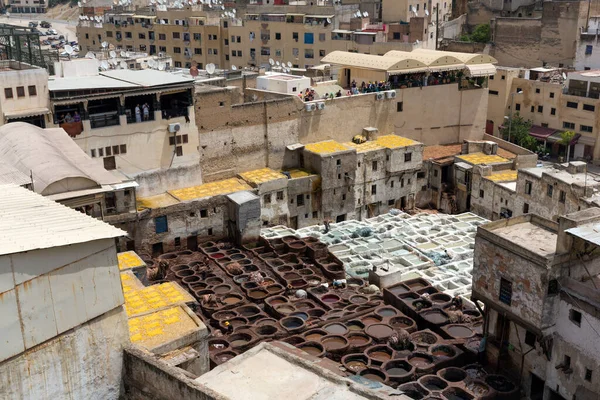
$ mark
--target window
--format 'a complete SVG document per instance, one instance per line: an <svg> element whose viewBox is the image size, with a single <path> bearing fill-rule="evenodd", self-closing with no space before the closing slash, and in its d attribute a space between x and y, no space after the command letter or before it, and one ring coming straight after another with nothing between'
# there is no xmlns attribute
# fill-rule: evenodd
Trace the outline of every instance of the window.
<svg viewBox="0 0 600 400"><path fill-rule="evenodd" d="M529 205L528 203L524 203L523 208L523 214L525 214L529 213Z"/></svg>
<svg viewBox="0 0 600 400"><path fill-rule="evenodd" d="M139 33L138 36L139 39L145 39L145 34L143 33Z"/></svg>
<svg viewBox="0 0 600 400"><path fill-rule="evenodd" d="M569 318L575 325L580 326L581 326L581 322L582 316L581 312L571 309L569 312Z"/></svg>
<svg viewBox="0 0 600 400"><path fill-rule="evenodd" d="M499 92L495 90L489 90L489 94L492 95L498 96L499 94Z"/></svg>
<svg viewBox="0 0 600 400"><path fill-rule="evenodd" d="M213 228L208 228L207 233L208 236L212 236L213 234Z"/></svg>
<svg viewBox="0 0 600 400"><path fill-rule="evenodd" d="M166 34L159 33L159 40L166 40Z"/></svg>
<svg viewBox="0 0 600 400"><path fill-rule="evenodd" d="M304 196L301 194L300 194L296 196L296 198L297 206L301 206L304 205Z"/></svg>
<svg viewBox="0 0 600 400"><path fill-rule="evenodd" d="M174 53L179 54L181 53L181 48L179 47L174 47L173 49Z"/></svg>
<svg viewBox="0 0 600 400"><path fill-rule="evenodd" d="M120 154L119 147L118 145L114 145L116 146L112 146L112 151L114 155L116 155Z"/></svg>
<svg viewBox="0 0 600 400"><path fill-rule="evenodd" d="M96 157L96 149L91 149L91 157L94 158Z"/></svg>
<svg viewBox="0 0 600 400"><path fill-rule="evenodd" d="M541 126L544 128L548 128L549 126L549 124L547 123L541 123Z"/></svg>
<svg viewBox="0 0 600 400"><path fill-rule="evenodd" d="M501 75L501 80L505 80L505 75Z"/></svg>
<svg viewBox="0 0 600 400"><path fill-rule="evenodd" d="M593 45L586 45L585 54L586 55L591 55L593 50Z"/></svg>
<svg viewBox="0 0 600 400"><path fill-rule="evenodd" d="M281 40L281 33L275 33L275 40Z"/></svg>
<svg viewBox="0 0 600 400"><path fill-rule="evenodd" d="M538 113L543 113L543 106L539 105L537 109Z"/></svg>
<svg viewBox="0 0 600 400"><path fill-rule="evenodd" d="M99 157L103 157L104 155L104 150L103 148L99 148L98 151L98 155Z"/></svg>
<svg viewBox="0 0 600 400"><path fill-rule="evenodd" d="M584 379L589 382L591 382L592 378L592 370L591 370L587 368L585 370L585 375Z"/></svg>
<svg viewBox="0 0 600 400"><path fill-rule="evenodd" d="M341 165L341 159L337 159L336 161L336 165Z"/></svg>
<svg viewBox="0 0 600 400"><path fill-rule="evenodd" d="M36 86L34 85L30 85L29 87L28 85L28 90L29 96L35 96L37 95Z"/></svg>
<svg viewBox="0 0 600 400"><path fill-rule="evenodd" d="M314 50L312 49L305 49L305 52L304 57L308 59L310 59L314 58Z"/></svg>
<svg viewBox="0 0 600 400"><path fill-rule="evenodd" d="M194 48L194 54L198 55L202 55L202 49L200 48Z"/></svg>
<svg viewBox="0 0 600 400"><path fill-rule="evenodd" d="M293 32L292 34L293 40L296 40L294 41L298 42L299 36L297 32Z"/></svg>
<svg viewBox="0 0 600 400"><path fill-rule="evenodd" d="M372 169L373 171L377 171L378 167L377 163L378 165L378 162L377 161L373 161L372 164Z"/></svg>
<svg viewBox="0 0 600 400"><path fill-rule="evenodd" d="M121 146L120 144L120 152L121 154L125 154L127 153L127 149L126 144L122 144Z"/></svg>
<svg viewBox="0 0 600 400"><path fill-rule="evenodd" d="M132 32L125 32L125 38L128 39L132 39Z"/></svg>
<svg viewBox="0 0 600 400"><path fill-rule="evenodd" d="M13 98L13 92L12 88L5 88L4 90L4 94L6 99L10 99Z"/></svg>
<svg viewBox="0 0 600 400"><path fill-rule="evenodd" d="M326 41L326 34L324 33L320 33L319 36L319 41L322 42Z"/></svg>
<svg viewBox="0 0 600 400"><path fill-rule="evenodd" d="M390 187L393 188L394 186L394 182L392 179L390 182ZM403 187L404 183L403 185L404 180L402 178L401 183L401 187Z"/></svg>
<svg viewBox="0 0 600 400"><path fill-rule="evenodd" d="M551 115L556 115L556 108L551 108Z"/></svg>
<svg viewBox="0 0 600 400"><path fill-rule="evenodd" d="M568 129L575 129L575 123L567 122L563 122L563 128Z"/></svg>
<svg viewBox="0 0 600 400"><path fill-rule="evenodd" d="M193 35L193 39L199 41L201 40L201 34L199 33L194 33ZM233 40L233 35L232 37L232 42Z"/></svg>
<svg viewBox="0 0 600 400"><path fill-rule="evenodd" d="M320 57L324 57L326 54L325 50L319 50L319 55Z"/></svg>
<svg viewBox="0 0 600 400"><path fill-rule="evenodd" d="M557 295L559 292L559 286L558 281L557 279L553 279L549 281L548 286L547 294L550 295Z"/></svg>
<svg viewBox="0 0 600 400"><path fill-rule="evenodd" d="M532 105L530 109L530 110L532 114L535 110L535 106Z"/></svg>
<svg viewBox="0 0 600 400"><path fill-rule="evenodd" d="M103 158L103 160L104 168L107 170L115 170L116 168L116 161L114 156L109 156L111 157L107 157Z"/></svg>
<svg viewBox="0 0 600 400"><path fill-rule="evenodd" d="M412 158L412 153L405 153L404 156L404 162L411 162Z"/></svg>
<svg viewBox="0 0 600 400"><path fill-rule="evenodd" d="M105 152L107 156L111 156L112 154L112 149L109 145L108 147L105 147Z"/></svg>
<svg viewBox="0 0 600 400"><path fill-rule="evenodd" d="M17 97L25 97L25 91L23 86L19 86L18 88L17 86Z"/></svg>
<svg viewBox="0 0 600 400"><path fill-rule="evenodd" d="M540 89L538 88L535 89L536 94L539 94L540 93Z"/></svg>
<svg viewBox="0 0 600 400"><path fill-rule="evenodd" d="M172 35L173 39L180 39L180 32L173 32ZM210 40L210 36L209 34L209 38Z"/></svg>
<svg viewBox="0 0 600 400"><path fill-rule="evenodd" d="M522 88L517 87L516 92L515 93L519 94L517 93L522 92Z"/></svg>
<svg viewBox="0 0 600 400"><path fill-rule="evenodd" d="M537 336L533 333L527 330L526 332L525 339L525 344L526 344L532 347L535 347L536 337Z"/></svg>
<svg viewBox="0 0 600 400"><path fill-rule="evenodd" d="M155 233L160 234L160 233L164 233L168 231L168 225L167 216L161 216L159 217L155 217L154 221L155 225Z"/></svg>
<svg viewBox="0 0 600 400"><path fill-rule="evenodd" d="M312 218L316 218L314 219L318 218L318 211L313 211L312 214Z"/></svg>
<svg viewBox="0 0 600 400"><path fill-rule="evenodd" d="M479 192L479 196L482 200L484 198L485 194L484 190L481 190L480 188Z"/></svg>
<svg viewBox="0 0 600 400"><path fill-rule="evenodd" d="M420 171L418 172L417 173L417 179L420 179L425 178L426 174L424 171Z"/></svg>
<svg viewBox="0 0 600 400"><path fill-rule="evenodd" d="M263 200L264 204L270 204L271 202L271 195L270 193L263 195Z"/></svg>
<svg viewBox="0 0 600 400"><path fill-rule="evenodd" d="M176 156L183 156L183 150L182 146L177 146L176 149Z"/></svg>
<svg viewBox="0 0 600 400"><path fill-rule="evenodd" d="M554 92L550 92L549 95L550 98L554 98L555 97L555 93Z"/></svg>
<svg viewBox="0 0 600 400"><path fill-rule="evenodd" d="M571 365L571 360L570 356L564 355L563 362L563 366L564 364L565 369L569 369Z"/></svg>
<svg viewBox="0 0 600 400"><path fill-rule="evenodd" d="M568 101L566 104L566 105L568 108L572 108L577 109L578 107L578 103L576 102L572 102Z"/></svg>
<svg viewBox="0 0 600 400"><path fill-rule="evenodd" d="M593 105L587 104L583 104L583 110L588 111L595 111L595 106Z"/></svg>
<svg viewBox="0 0 600 400"><path fill-rule="evenodd" d="M342 194L342 201L345 201L346 199L346 194Z"/></svg>
<svg viewBox="0 0 600 400"><path fill-rule="evenodd" d="M521 109L521 105L520 103L516 103L515 107L515 111L520 111Z"/></svg>
<svg viewBox="0 0 600 400"><path fill-rule="evenodd" d="M400 101L398 102L397 103L397 112L402 112L403 110L403 103L404 102Z"/></svg>
<svg viewBox="0 0 600 400"><path fill-rule="evenodd" d="M388 206L393 206L395 202L393 199L389 199L391 200L388 200Z"/></svg>
<svg viewBox="0 0 600 400"><path fill-rule="evenodd" d="M276 199L279 200L283 200L284 198L284 192L282 191L278 191L276 194Z"/></svg>
<svg viewBox="0 0 600 400"><path fill-rule="evenodd" d="M553 194L553 185L551 184L547 184L547 196L552 198Z"/></svg>
<svg viewBox="0 0 600 400"><path fill-rule="evenodd" d="M165 52L166 54L167 49L166 51L166 46L159 46L159 51L161 52Z"/></svg>
<svg viewBox="0 0 600 400"><path fill-rule="evenodd" d="M580 130L583 132L589 132L589 133L593 132L593 128L592 126L580 125Z"/></svg>
<svg viewBox="0 0 600 400"><path fill-rule="evenodd" d="M372 185L371 190L371 194L374 195L377 193L377 185Z"/></svg>
<svg viewBox="0 0 600 400"><path fill-rule="evenodd" d="M499 300L503 303L510 306L511 305L512 295L512 282L509 281L501 277L500 284Z"/></svg>

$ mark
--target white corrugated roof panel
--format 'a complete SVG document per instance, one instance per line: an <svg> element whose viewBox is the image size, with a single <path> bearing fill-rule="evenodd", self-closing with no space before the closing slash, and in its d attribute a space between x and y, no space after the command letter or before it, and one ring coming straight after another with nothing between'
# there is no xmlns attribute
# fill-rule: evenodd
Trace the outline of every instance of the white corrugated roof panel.
<svg viewBox="0 0 600 400"><path fill-rule="evenodd" d="M113 70L100 72L101 75L144 87L149 87L176 84L189 83L194 82L194 77L186 77L168 72L149 69L143 70L130 70L121 69L119 70Z"/></svg>
<svg viewBox="0 0 600 400"><path fill-rule="evenodd" d="M0 255L10 254L87 242L102 239L112 238L127 235L124 231L55 202L33 192L15 185L0 185Z"/></svg>
<svg viewBox="0 0 600 400"><path fill-rule="evenodd" d="M29 184L32 182L30 177L13 166L7 163L0 161L0 185L5 184L14 184L18 186Z"/></svg>
<svg viewBox="0 0 600 400"><path fill-rule="evenodd" d="M49 91L83 90L86 89L109 89L132 88L138 87L139 85L132 83L100 75L97 76L73 77L49 79L48 86Z"/></svg>
<svg viewBox="0 0 600 400"><path fill-rule="evenodd" d="M568 229L564 231L574 236L582 239L597 246L600 246L600 224L587 224L577 227Z"/></svg>

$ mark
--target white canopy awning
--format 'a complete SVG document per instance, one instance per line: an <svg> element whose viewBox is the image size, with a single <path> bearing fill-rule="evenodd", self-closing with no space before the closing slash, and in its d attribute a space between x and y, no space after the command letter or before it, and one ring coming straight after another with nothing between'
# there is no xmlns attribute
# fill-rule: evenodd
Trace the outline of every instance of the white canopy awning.
<svg viewBox="0 0 600 400"><path fill-rule="evenodd" d="M467 76L475 77L495 75L496 71L496 67L492 64L474 64L472 65L467 65L468 72Z"/></svg>

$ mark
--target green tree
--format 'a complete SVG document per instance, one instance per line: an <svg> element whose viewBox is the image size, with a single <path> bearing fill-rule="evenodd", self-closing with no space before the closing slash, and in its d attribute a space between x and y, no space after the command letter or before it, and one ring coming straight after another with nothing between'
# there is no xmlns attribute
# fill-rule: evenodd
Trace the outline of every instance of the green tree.
<svg viewBox="0 0 600 400"><path fill-rule="evenodd" d="M566 155L565 153L566 158L565 162L569 162L570 154L570 144L576 133L572 131L566 131L561 133L561 138L559 142L559 144L560 144L566 147Z"/></svg>
<svg viewBox="0 0 600 400"><path fill-rule="evenodd" d="M472 41L474 42L483 43L487 43L490 41L491 37L491 29L489 24L479 24L481 25L477 25L473 32L470 36Z"/></svg>
<svg viewBox="0 0 600 400"><path fill-rule="evenodd" d="M507 120L502 130L501 130L503 138L531 151L535 151L538 145L537 140L530 135L530 129L532 125L532 121L526 120L518 113L513 115L512 120Z"/></svg>

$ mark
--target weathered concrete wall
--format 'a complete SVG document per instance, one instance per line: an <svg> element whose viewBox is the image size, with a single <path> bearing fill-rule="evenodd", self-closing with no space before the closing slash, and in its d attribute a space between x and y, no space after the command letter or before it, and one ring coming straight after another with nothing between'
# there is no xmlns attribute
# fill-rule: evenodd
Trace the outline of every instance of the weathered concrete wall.
<svg viewBox="0 0 600 400"><path fill-rule="evenodd" d="M146 172L133 176L135 180L139 185L136 191L137 197L147 197L157 195L166 191L184 188L203 184L202 167L199 163L187 166L183 166Z"/></svg>
<svg viewBox="0 0 600 400"><path fill-rule="evenodd" d="M129 342L129 331L126 314L123 308L120 306L68 332L29 350L12 359L0 364L0 393L4 399L61 399L65 398L99 400L120 398L121 389L123 354L123 346Z"/></svg>
<svg viewBox="0 0 600 400"><path fill-rule="evenodd" d="M486 44L482 43L470 42L466 42L455 40L447 40L445 39L440 46L440 50L447 51L457 52L474 53L485 53Z"/></svg>
<svg viewBox="0 0 600 400"><path fill-rule="evenodd" d="M450 21L443 23L441 30L442 36L445 39L456 39L462 34L463 26L466 22L467 16L464 14Z"/></svg>
<svg viewBox="0 0 600 400"><path fill-rule="evenodd" d="M587 16L587 2L581 2L578 0L571 1L549 2L543 2L542 26L541 35L539 60L555 66L563 66L568 67L575 65L575 55L576 43L578 39L581 23Z"/></svg>
<svg viewBox="0 0 600 400"><path fill-rule="evenodd" d="M479 227L475 242L473 277L473 290L490 302L534 326L542 328L546 318L543 314L549 277L547 272L550 261L534 254L503 239ZM510 307L498 301L501 277L512 282L512 299ZM495 224L519 223L522 219L514 218L510 220L502 220L487 225Z"/></svg>
<svg viewBox="0 0 600 400"><path fill-rule="evenodd" d="M180 399L185 400L212 400L222 399L223 397L195 381L196 376L182 369L169 366L156 357L131 346L122 351L124 375L123 381L126 397L130 400Z"/></svg>
<svg viewBox="0 0 600 400"><path fill-rule="evenodd" d="M541 18L505 18L497 17L491 23L493 44L490 54L498 60L498 64L504 66L533 68L542 65L539 57L542 26L542 22Z"/></svg>

